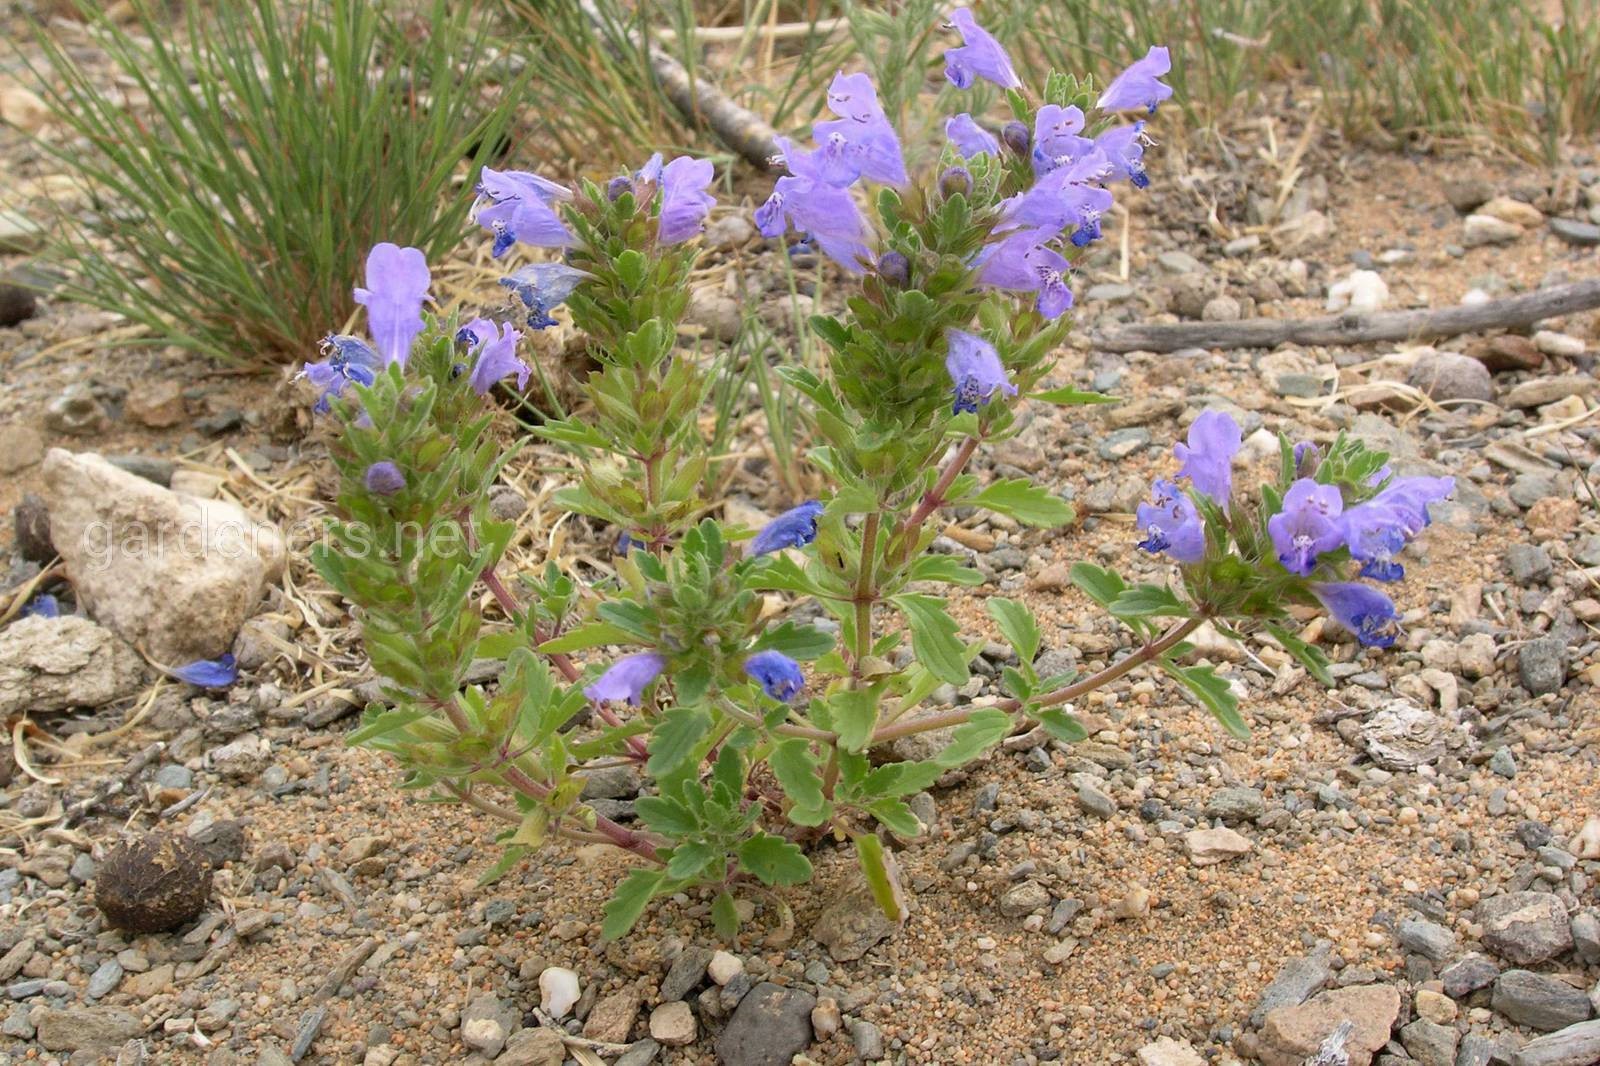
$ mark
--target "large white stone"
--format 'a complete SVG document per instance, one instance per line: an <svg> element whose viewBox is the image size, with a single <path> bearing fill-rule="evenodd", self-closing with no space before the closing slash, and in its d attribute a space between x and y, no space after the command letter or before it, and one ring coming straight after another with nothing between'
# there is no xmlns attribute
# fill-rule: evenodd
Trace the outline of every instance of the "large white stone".
<svg viewBox="0 0 1600 1066"><path fill-rule="evenodd" d="M51 449L42 468L52 542L63 559L80 600L99 621L159 661L172 665L219 656L230 648L243 621L253 612L268 584L280 577L286 559L282 538L274 526L256 521L231 501L199 499L174 492L118 468L97 454Z"/></svg>

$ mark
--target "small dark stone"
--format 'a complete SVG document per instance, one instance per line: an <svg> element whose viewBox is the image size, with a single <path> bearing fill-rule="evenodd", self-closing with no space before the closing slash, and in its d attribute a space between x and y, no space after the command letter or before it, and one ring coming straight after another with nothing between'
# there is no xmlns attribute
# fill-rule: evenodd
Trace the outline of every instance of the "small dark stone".
<svg viewBox="0 0 1600 1066"><path fill-rule="evenodd" d="M1552 232L1568 244L1583 247L1600 245L1600 225L1586 222L1558 217L1549 219L1549 226Z"/></svg>
<svg viewBox="0 0 1600 1066"><path fill-rule="evenodd" d="M42 498L32 493L26 493L13 510L16 549L24 560L41 563L49 562L57 554L51 540L48 509Z"/></svg>
<svg viewBox="0 0 1600 1066"><path fill-rule="evenodd" d="M35 291L0 278L0 327L11 327L35 316L37 312L37 303Z"/></svg>
<svg viewBox="0 0 1600 1066"><path fill-rule="evenodd" d="M758 985L743 999L716 1043L717 1060L724 1066L785 1066L811 1043L813 1037L810 1016L817 999L808 993L767 982Z"/></svg>
<svg viewBox="0 0 1600 1066"><path fill-rule="evenodd" d="M212 868L220 868L226 863L239 861L245 853L245 823L240 820L229 819L216 821L188 838L199 847Z"/></svg>
<svg viewBox="0 0 1600 1066"><path fill-rule="evenodd" d="M199 914L211 895L212 871L203 848L184 837L158 832L115 846L101 865L95 883L95 903L111 926L135 933L162 932L189 922Z"/></svg>

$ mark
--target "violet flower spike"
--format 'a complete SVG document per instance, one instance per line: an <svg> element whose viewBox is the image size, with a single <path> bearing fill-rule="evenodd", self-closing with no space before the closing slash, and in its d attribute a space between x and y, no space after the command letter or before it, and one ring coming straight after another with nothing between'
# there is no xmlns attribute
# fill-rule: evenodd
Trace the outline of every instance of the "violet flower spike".
<svg viewBox="0 0 1600 1066"><path fill-rule="evenodd" d="M1029 190L1002 202L998 229L1003 231L1021 227L1048 228L1054 234L1073 226L1072 243L1081 248L1100 236L1100 218L1115 203L1112 194L1097 183L1111 176L1112 167L1102 151L1094 150L1084 156L1045 173Z"/></svg>
<svg viewBox="0 0 1600 1066"><path fill-rule="evenodd" d="M1320 463L1320 451L1312 441L1300 441L1293 446L1292 455L1294 470L1296 478L1312 477Z"/></svg>
<svg viewBox="0 0 1600 1066"><path fill-rule="evenodd" d="M1182 464L1177 476L1188 478L1195 489L1208 497L1226 511L1231 497L1231 464L1242 445L1242 431L1232 417L1222 411L1208 410L1198 416L1190 426L1187 443L1179 442L1174 445L1174 455Z"/></svg>
<svg viewBox="0 0 1600 1066"><path fill-rule="evenodd" d="M461 332L470 336L469 352L476 351L476 357L471 367L469 385L480 396L486 396L501 379L512 375L516 377L518 391L525 388L532 370L516 355L516 348L522 334L508 323L503 324L480 318L464 326Z"/></svg>
<svg viewBox="0 0 1600 1066"><path fill-rule="evenodd" d="M1384 505L1369 501L1352 508L1341 515L1343 537L1353 559L1361 563L1360 576L1384 582L1399 580L1404 574L1403 566L1393 560L1403 548L1408 539L1405 516Z"/></svg>
<svg viewBox="0 0 1600 1066"><path fill-rule="evenodd" d="M548 313L569 298L580 283L595 276L562 263L532 263L500 279L500 284L509 289L519 298L528 310L528 327L535 330L544 329L557 323Z"/></svg>
<svg viewBox="0 0 1600 1066"><path fill-rule="evenodd" d="M1084 127L1085 116L1077 106L1061 107L1051 103L1040 107L1036 115L1032 146L1032 155L1036 172L1042 175L1087 155L1096 147L1096 141L1078 135Z"/></svg>
<svg viewBox="0 0 1600 1066"><path fill-rule="evenodd" d="M1281 512L1268 519L1268 531L1281 564L1292 573L1304 576L1313 572L1318 555L1335 550L1343 543L1343 529L1338 519L1342 509L1342 498L1336 486L1320 484L1310 479L1301 479L1294 482L1284 496Z"/></svg>
<svg viewBox="0 0 1600 1066"><path fill-rule="evenodd" d="M1385 648L1392 646L1399 635L1399 615L1390 599L1376 589L1354 582L1318 583L1311 586L1313 593L1336 622L1353 633L1363 646Z"/></svg>
<svg viewBox="0 0 1600 1066"><path fill-rule="evenodd" d="M351 383L369 387L374 383L380 364L379 356L363 339L354 336L330 334L323 339L320 346L324 359L318 362L306 364L296 377L305 379L321 391L313 409L319 413L327 413L330 409L331 399L342 394L346 386Z"/></svg>
<svg viewBox="0 0 1600 1066"><path fill-rule="evenodd" d="M775 650L767 650L753 654L744 661L743 668L747 675L757 682L772 699L786 703L791 701L804 689L804 677L798 662Z"/></svg>
<svg viewBox="0 0 1600 1066"><path fill-rule="evenodd" d="M1415 476L1394 479L1386 484L1368 503L1389 508L1403 519L1406 536L1413 536L1431 523L1427 507L1447 498L1454 490L1454 477L1437 477Z"/></svg>
<svg viewBox="0 0 1600 1066"><path fill-rule="evenodd" d="M1020 88L1022 84L1005 50L994 37L978 25L969 9L962 7L951 12L951 24L962 36L963 46L948 50L945 54L947 80L957 88L968 89L977 77L982 77L1006 89Z"/></svg>
<svg viewBox="0 0 1600 1066"><path fill-rule="evenodd" d="M1100 95L1096 107L1104 112L1145 109L1152 114L1157 110L1157 105L1173 96L1173 89L1158 79L1171 71L1170 55L1166 47L1152 46L1143 58L1134 62L1114 79Z"/></svg>
<svg viewBox="0 0 1600 1066"><path fill-rule="evenodd" d="M860 177L896 187L904 187L908 179L898 136L879 103L874 85L867 74L859 72L851 75L837 74L829 88L828 105L840 118L813 124L813 136L819 146L813 155L814 169L807 174L790 162L790 172L839 186L848 186ZM786 160L795 153L780 141Z"/></svg>
<svg viewBox="0 0 1600 1066"><path fill-rule="evenodd" d="M376 495L385 497L394 495L406 488L406 479L402 470L393 461L381 460L370 465L363 474L363 484L368 491Z"/></svg>
<svg viewBox="0 0 1600 1066"><path fill-rule="evenodd" d="M996 137L977 124L969 113L960 113L946 120L945 131L947 138L963 158L969 158L981 154L988 154L998 157L1000 153L1000 143Z"/></svg>
<svg viewBox="0 0 1600 1066"><path fill-rule="evenodd" d="M1206 546L1204 524L1193 502L1173 480L1159 479L1154 482L1149 502L1140 504L1136 511L1136 527L1146 535L1136 546L1150 554L1166 554L1179 563L1194 563L1203 559Z"/></svg>
<svg viewBox="0 0 1600 1066"><path fill-rule="evenodd" d="M514 243L520 242L538 247L563 248L571 243L572 237L554 208L555 201L572 199L571 189L529 172L514 171L500 172L486 167L482 170L478 190L480 197L491 202L476 213L476 221L494 234L495 239L491 254L495 259L503 256Z"/></svg>
<svg viewBox="0 0 1600 1066"><path fill-rule="evenodd" d="M875 86L867 72L858 72L847 75L840 70L831 82L826 94L826 100L829 107L838 117L859 122L865 122L886 117L878 98Z"/></svg>
<svg viewBox="0 0 1600 1066"><path fill-rule="evenodd" d="M825 507L818 501L808 501L782 513L765 525L751 542L749 552L751 556L757 556L792 547L797 548L813 542L818 534L818 520Z"/></svg>
<svg viewBox="0 0 1600 1066"><path fill-rule="evenodd" d="M976 413L980 405L987 405L998 391L1016 397L1019 388L1011 383L993 345L978 336L957 329L946 329L948 347L946 366L954 385L953 413L971 412Z"/></svg>
<svg viewBox="0 0 1600 1066"><path fill-rule="evenodd" d="M220 689L230 687L238 678L239 670L234 654L226 653L214 660L200 660L170 669L166 672L174 678L203 689Z"/></svg>
<svg viewBox="0 0 1600 1066"><path fill-rule="evenodd" d="M708 160L679 156L664 166L659 173L663 192L659 215L657 241L663 245L674 245L694 237L703 231L707 214L716 201L706 190L714 178L714 165Z"/></svg>
<svg viewBox="0 0 1600 1066"><path fill-rule="evenodd" d="M665 668L665 658L653 652L640 652L617 660L596 680L584 688L585 696L593 702L624 701L635 707L639 706L644 691Z"/></svg>
<svg viewBox="0 0 1600 1066"><path fill-rule="evenodd" d="M788 138L778 137L777 141L791 175L779 178L770 197L756 211L754 216L758 231L768 238L781 237L791 226L816 243L821 250L847 271L857 274L864 273L864 264L872 262L872 254L865 241L868 231L866 222L848 191L827 182L818 154L798 150Z"/></svg>
<svg viewBox="0 0 1600 1066"><path fill-rule="evenodd" d="M385 364L396 363L405 367L415 338L425 329L420 309L427 300L431 277L424 253L419 248L403 248L385 241L372 247L366 262L366 286L354 289L355 302L366 307L369 332Z"/></svg>

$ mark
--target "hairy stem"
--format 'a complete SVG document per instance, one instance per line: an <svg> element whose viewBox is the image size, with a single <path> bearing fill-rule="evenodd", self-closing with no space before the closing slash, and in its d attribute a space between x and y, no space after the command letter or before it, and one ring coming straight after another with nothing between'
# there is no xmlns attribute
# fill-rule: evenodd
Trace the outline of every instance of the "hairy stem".
<svg viewBox="0 0 1600 1066"><path fill-rule="evenodd" d="M910 515L901 523L892 536L894 547L893 566L903 565L910 556L922 525L934 512L946 502L945 495L972 457L980 441L977 436L965 439L944 469L935 483L924 495Z"/></svg>
<svg viewBox="0 0 1600 1066"><path fill-rule="evenodd" d="M656 854L656 846L651 840L640 834L627 829L604 815L594 812L596 830L607 842L636 854L654 863L661 863ZM500 771L509 786L536 799L542 799L549 795L550 789L532 778L517 766L504 766Z"/></svg>
<svg viewBox="0 0 1600 1066"><path fill-rule="evenodd" d="M862 534L862 544L859 569L854 597L855 641L851 671L853 685L858 685L862 677L863 664L872 646L872 608L877 595L874 583L876 549L882 512L874 511L867 515Z"/></svg>
<svg viewBox="0 0 1600 1066"><path fill-rule="evenodd" d="M1204 618L1190 618L1172 626L1159 638L1120 660L1091 675L1054 691L1031 702L1040 707L1054 706L1067 702L1110 683L1146 663L1153 661L1174 647L1203 623ZM891 724L876 731L870 741L872 746L917 733L964 724L976 710L985 708L968 707L943 713ZM1021 700L1009 699L988 706L1003 711L1017 711L1024 705Z"/></svg>

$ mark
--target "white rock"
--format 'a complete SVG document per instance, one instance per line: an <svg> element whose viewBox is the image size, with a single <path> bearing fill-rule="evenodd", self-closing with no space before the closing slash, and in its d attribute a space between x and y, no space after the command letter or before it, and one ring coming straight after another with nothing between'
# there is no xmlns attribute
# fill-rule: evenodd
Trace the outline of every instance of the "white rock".
<svg viewBox="0 0 1600 1066"><path fill-rule="evenodd" d="M1279 443L1277 434L1263 427L1257 430L1244 440L1240 456L1248 462L1259 462L1278 455L1279 451Z"/></svg>
<svg viewBox="0 0 1600 1066"><path fill-rule="evenodd" d="M32 91L19 85L7 85L0 88L0 122L17 127L25 132L34 133L41 129L49 120L50 112L42 98Z"/></svg>
<svg viewBox="0 0 1600 1066"><path fill-rule="evenodd" d="M683 1046L693 1042L697 1034L697 1023L689 1003L679 1000L662 1004L653 1010L649 1019L649 1030L652 1038L664 1046Z"/></svg>
<svg viewBox="0 0 1600 1066"><path fill-rule="evenodd" d="M248 780L261 773L271 762L272 750L270 741L258 735L246 734L212 750L206 756L212 769L223 777L238 780Z"/></svg>
<svg viewBox="0 0 1600 1066"><path fill-rule="evenodd" d="M1493 198L1476 209L1476 213L1494 218L1526 229L1540 226L1545 222L1543 213L1530 204L1502 195Z"/></svg>
<svg viewBox="0 0 1600 1066"><path fill-rule="evenodd" d="M1508 243L1519 239L1524 232L1520 226L1489 215L1481 214L1471 214L1464 220L1462 243L1467 247L1477 247L1492 244Z"/></svg>
<svg viewBox="0 0 1600 1066"><path fill-rule="evenodd" d="M717 950L713 955L707 967L707 973L717 985L724 986L744 971L744 965L739 957L723 950Z"/></svg>
<svg viewBox="0 0 1600 1066"><path fill-rule="evenodd" d="M199 499L174 492L118 468L97 454L51 449L41 468L53 539L81 600L96 619L159 661L172 665L219 656L231 647L242 622L256 607L269 583L281 576L285 555L282 539L275 527L256 521L232 501Z"/></svg>
<svg viewBox="0 0 1600 1066"><path fill-rule="evenodd" d="M1184 843L1192 862L1197 866L1212 865L1247 854L1254 848L1250 840L1230 828L1193 829L1184 835Z"/></svg>
<svg viewBox="0 0 1600 1066"><path fill-rule="evenodd" d="M1568 849L1571 853L1581 859L1589 860L1600 859L1600 816L1590 816L1571 842Z"/></svg>
<svg viewBox="0 0 1600 1066"><path fill-rule="evenodd" d="M1445 722L1440 717L1404 698L1389 701L1361 725L1359 734L1371 759L1384 769L1394 771L1409 771L1438 760L1445 752Z"/></svg>
<svg viewBox="0 0 1600 1066"><path fill-rule="evenodd" d="M1205 1066L1204 1060L1189 1042L1166 1037L1162 1037L1154 1042L1139 1049L1137 1055L1140 1066Z"/></svg>
<svg viewBox="0 0 1600 1066"><path fill-rule="evenodd" d="M1581 355L1587 350L1587 345L1582 339L1566 334L1549 330L1540 330L1535 332L1532 339L1536 349L1549 356L1573 357Z"/></svg>
<svg viewBox="0 0 1600 1066"><path fill-rule="evenodd" d="M37 712L102 705L137 691L143 680L144 664L136 652L112 632L81 616L50 618L33 616L19 619L0 632L0 716L26 710Z"/></svg>
<svg viewBox="0 0 1600 1066"><path fill-rule="evenodd" d="M548 967L540 975L541 1008L553 1018L559 1020L567 1015L581 995L579 976L572 970L561 967Z"/></svg>
<svg viewBox="0 0 1600 1066"><path fill-rule="evenodd" d="M1368 270L1355 270L1346 278L1333 284L1329 289L1325 308L1331 312L1348 310L1357 313L1368 313L1382 309L1388 302L1389 288L1378 273Z"/></svg>
<svg viewBox="0 0 1600 1066"><path fill-rule="evenodd" d="M1478 306L1488 303L1492 300L1490 294L1480 288L1473 288L1464 293L1460 300L1458 305L1467 307Z"/></svg>

